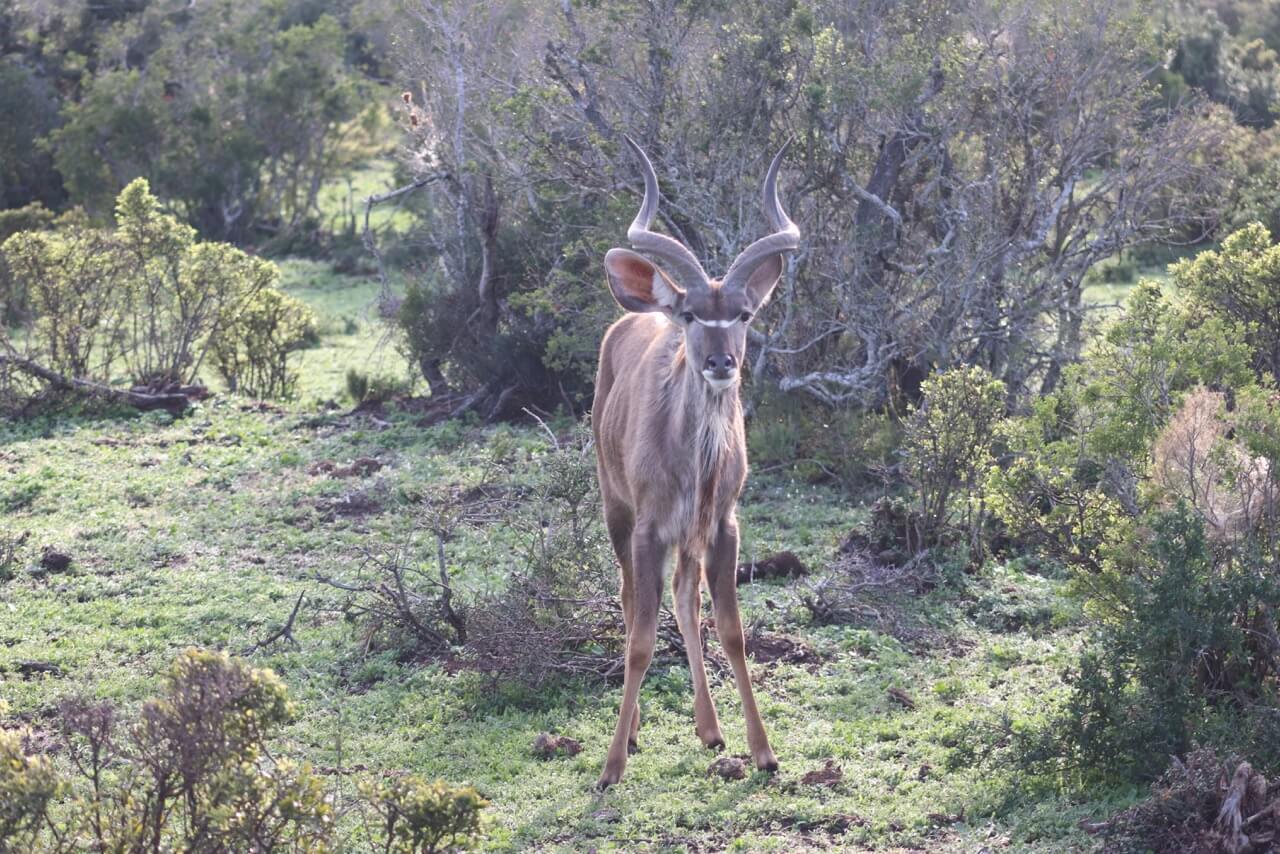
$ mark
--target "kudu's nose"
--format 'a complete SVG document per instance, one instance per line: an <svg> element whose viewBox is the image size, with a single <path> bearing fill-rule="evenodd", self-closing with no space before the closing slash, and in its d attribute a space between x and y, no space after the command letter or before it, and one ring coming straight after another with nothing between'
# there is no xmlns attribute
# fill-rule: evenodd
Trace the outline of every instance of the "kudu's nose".
<svg viewBox="0 0 1280 854"><path fill-rule="evenodd" d="M732 354L715 354L708 356L704 364L704 372L711 372L713 379L726 379L732 376L736 369L736 361Z"/></svg>

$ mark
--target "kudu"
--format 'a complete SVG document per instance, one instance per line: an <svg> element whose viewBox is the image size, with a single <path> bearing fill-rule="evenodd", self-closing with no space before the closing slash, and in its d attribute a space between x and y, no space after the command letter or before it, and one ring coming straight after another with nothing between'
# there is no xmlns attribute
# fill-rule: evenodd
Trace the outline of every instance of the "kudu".
<svg viewBox="0 0 1280 854"><path fill-rule="evenodd" d="M735 509L747 472L745 437L738 385L750 323L781 277L784 253L798 248L799 230L782 209L777 192L778 170L787 145L774 156L764 183L764 208L773 233L754 242L737 257L721 280L711 280L691 251L673 238L650 230L660 199L653 164L631 138L626 139L644 170L645 198L626 235L634 248L663 263L663 268L634 251L614 247L604 257L611 292L628 314L610 326L602 342L592 417L600 485L608 533L621 566L621 596L626 634L623 698L616 727L598 787L606 787L620 780L639 729L638 693L654 651L665 566L674 550L673 603L692 673L696 733L707 748L723 748L724 742L704 670L700 625L704 570L714 609L716 631L731 666L743 706L749 747L757 768L773 771L778 767L752 693L737 598L736 574L739 540Z"/></svg>

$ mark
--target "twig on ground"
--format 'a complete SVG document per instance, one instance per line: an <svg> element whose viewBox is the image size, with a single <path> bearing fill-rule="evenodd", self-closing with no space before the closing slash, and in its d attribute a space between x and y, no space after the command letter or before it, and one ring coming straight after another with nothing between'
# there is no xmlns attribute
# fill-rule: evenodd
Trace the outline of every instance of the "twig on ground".
<svg viewBox="0 0 1280 854"><path fill-rule="evenodd" d="M281 639L287 640L296 648L301 646L291 632L305 598L305 591L300 593L286 622L274 632L265 638L258 641L247 647L241 652L241 656L247 656L259 650L267 647Z"/></svg>

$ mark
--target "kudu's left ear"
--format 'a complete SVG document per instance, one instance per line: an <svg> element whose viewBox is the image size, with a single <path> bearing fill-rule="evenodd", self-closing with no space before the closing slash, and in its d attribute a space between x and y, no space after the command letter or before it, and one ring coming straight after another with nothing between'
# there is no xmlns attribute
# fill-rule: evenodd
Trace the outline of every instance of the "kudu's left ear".
<svg viewBox="0 0 1280 854"><path fill-rule="evenodd" d="M626 310L636 312L673 311L685 294L662 270L642 256L628 249L614 248L605 255L605 266L611 291L619 305Z"/></svg>
<svg viewBox="0 0 1280 854"><path fill-rule="evenodd" d="M784 267L784 258L780 253L761 262L759 266L752 272L743 286L745 292L754 310L758 310L765 305L782 275Z"/></svg>

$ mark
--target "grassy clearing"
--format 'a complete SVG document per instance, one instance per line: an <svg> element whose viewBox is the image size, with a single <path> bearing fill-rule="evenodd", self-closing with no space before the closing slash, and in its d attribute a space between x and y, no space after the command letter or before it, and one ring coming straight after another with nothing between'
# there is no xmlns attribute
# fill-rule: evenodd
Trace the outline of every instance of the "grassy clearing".
<svg viewBox="0 0 1280 854"><path fill-rule="evenodd" d="M301 352L295 357L300 374L297 392L298 399L305 407L321 400L345 400L345 372L353 368L367 374L409 379L408 363L377 316L376 303L379 286L373 278L338 274L324 263L302 259L288 259L281 262L281 289L309 304L317 316L321 338L319 345Z"/></svg>
<svg viewBox="0 0 1280 854"><path fill-rule="evenodd" d="M317 200L326 229L335 232L351 229L358 233L363 230L365 200L372 195L383 193L398 186L393 157L385 156L374 159L351 171L340 179L322 187ZM376 206L370 216L370 226L377 231L389 230L403 232L413 227L415 218L400 205L389 203Z"/></svg>
<svg viewBox="0 0 1280 854"><path fill-rule="evenodd" d="M278 644L251 657L281 673L303 713L287 734L286 751L325 769L384 768L472 783L491 801L487 846L494 850L796 850L809 848L1058 851L1088 848L1075 823L1110 810L1134 793L1099 793L1093 803L1073 803L1045 791L1027 790L1004 756L1003 732L1036 727L1064 688L1060 675L1079 641L1072 608L1056 580L1000 566L979 579L961 576L908 606L924 630L909 638L858 626L816 627L797 620L792 582L750 584L742 593L748 623L799 637L822 656L816 663L755 663L758 697L783 768L778 776L725 781L705 775L712 758L694 737L688 672L680 665L655 668L642 693L642 746L622 784L602 796L591 790L610 735L620 687L573 683L537 694L492 687L482 675L399 658L394 651L363 653L361 626L343 618L341 593L313 581L316 574L342 577L369 551L387 550L412 540L427 489L472 480L496 443L511 460L501 477L516 485L527 479L548 443L539 429L450 423L424 428L411 413L374 417L318 414L312 402L340 396L344 370L395 354L375 347L380 330L364 313L374 286L290 261L285 286L321 313L324 344L304 354L301 402L289 409L218 397L176 423L161 414L0 424L0 501L6 529L31 531L25 570L0 588L0 694L15 715L44 728L58 699L77 692L134 703L155 692L156 677L190 644L242 651L283 623L300 592L308 598L294 631L299 647ZM741 507L746 557L789 547L813 568L828 565L841 539L866 512L828 489L776 472L753 479ZM516 532L498 524L466 530L449 546L449 560L464 590L498 586L513 568ZM731 678L714 667L711 681L731 754L746 750L742 719ZM543 729L577 738L585 749L576 757L541 761L529 749ZM367 477L336 478L316 464L376 458L384 467ZM830 758L843 768L843 779L831 788L799 782ZM41 575L36 566L44 545L72 556L67 572ZM56 664L58 675L21 676L20 661ZM431 559L423 536L411 548Z"/></svg>

